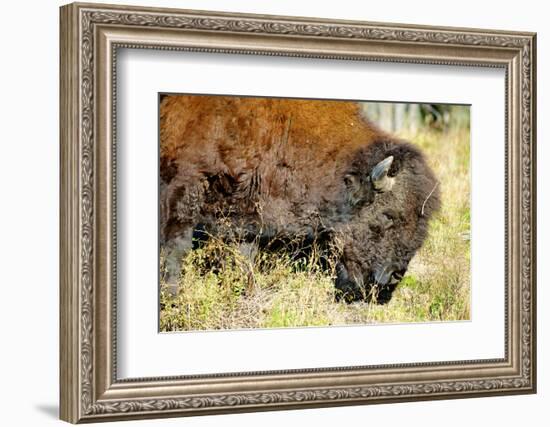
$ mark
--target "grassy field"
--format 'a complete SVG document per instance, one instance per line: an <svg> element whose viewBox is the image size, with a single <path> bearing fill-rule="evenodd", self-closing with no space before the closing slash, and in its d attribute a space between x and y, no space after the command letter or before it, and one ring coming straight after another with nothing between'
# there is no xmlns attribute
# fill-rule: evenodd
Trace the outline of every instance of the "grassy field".
<svg viewBox="0 0 550 427"><path fill-rule="evenodd" d="M190 252L185 258L181 276L176 292L169 290L166 284L161 282L160 306L160 329L165 332L172 331L319 326L395 322L450 321L470 319L470 222L469 129L465 126L452 126L444 131L427 129L412 135L400 135L420 146L427 155L430 163L440 181L442 208L430 223L429 237L411 262L407 273L387 305L335 302L334 271L321 271L313 258L299 267L286 257L261 251L253 261L243 256L236 245L212 239L203 248ZM209 267L212 259L216 259L215 268Z"/></svg>

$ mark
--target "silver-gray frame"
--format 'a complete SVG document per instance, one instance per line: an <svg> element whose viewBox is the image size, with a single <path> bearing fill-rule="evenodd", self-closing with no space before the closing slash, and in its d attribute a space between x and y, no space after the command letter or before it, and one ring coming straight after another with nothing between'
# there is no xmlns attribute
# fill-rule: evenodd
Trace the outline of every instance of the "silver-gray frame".
<svg viewBox="0 0 550 427"><path fill-rule="evenodd" d="M234 14L92 4L73 4L61 7L60 133L61 137L60 298L60 418L73 423L80 422L298 408L527 393L536 391L535 288L536 269L535 96L535 34L503 31L433 27L272 16ZM505 357L501 359L393 365L344 367L161 378L117 379L116 361L116 148L116 61L118 48L185 50L233 54L272 55L351 60L498 67L506 71L506 86L502 91L506 101L505 142L506 164L505 255Z"/></svg>

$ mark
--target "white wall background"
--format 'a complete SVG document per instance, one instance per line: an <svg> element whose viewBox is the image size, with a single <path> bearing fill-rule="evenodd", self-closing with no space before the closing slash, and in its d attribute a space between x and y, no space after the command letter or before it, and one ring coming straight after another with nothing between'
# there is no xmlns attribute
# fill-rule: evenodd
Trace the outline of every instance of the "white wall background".
<svg viewBox="0 0 550 427"><path fill-rule="evenodd" d="M3 425L45 426L62 424L57 419L58 385L58 113L58 0L13 2L2 4L0 86L0 261L0 317L2 350L0 354L0 417ZM534 31L538 32L538 141L538 190L539 316L538 325L539 391L537 395L502 397L261 413L131 422L123 425L172 425L203 426L228 425L250 426L265 425L397 425L404 422L413 426L516 425L547 426L550 378L546 364L550 355L550 338L545 336L550 318L548 307L550 292L544 287L550 275L550 266L545 260L550 252L550 244L542 238L549 235L550 195L546 190L550 177L550 170L543 166L550 161L550 149L544 142L549 138L550 126L541 119L550 115L550 102L545 97L549 89L545 76L550 75L550 35L544 3L535 0L482 2L467 0L449 2L435 1L408 1L360 2L356 0L321 1L275 0L262 2L250 0L161 0L132 0L133 4L212 10L363 20Z"/></svg>

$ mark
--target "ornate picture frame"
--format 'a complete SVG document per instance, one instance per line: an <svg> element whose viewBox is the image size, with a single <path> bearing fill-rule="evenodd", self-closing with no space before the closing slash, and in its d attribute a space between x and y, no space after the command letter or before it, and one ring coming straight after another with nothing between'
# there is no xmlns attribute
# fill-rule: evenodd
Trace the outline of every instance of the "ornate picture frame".
<svg viewBox="0 0 550 427"><path fill-rule="evenodd" d="M60 418L71 423L269 410L531 393L536 392L536 98L536 35L532 33L343 21L75 3L61 7L60 120L61 151L60 260ZM505 73L505 189L505 326L504 358L495 359L321 368L166 377L121 379L117 378L116 199L116 74L117 48L294 57L501 68Z"/></svg>

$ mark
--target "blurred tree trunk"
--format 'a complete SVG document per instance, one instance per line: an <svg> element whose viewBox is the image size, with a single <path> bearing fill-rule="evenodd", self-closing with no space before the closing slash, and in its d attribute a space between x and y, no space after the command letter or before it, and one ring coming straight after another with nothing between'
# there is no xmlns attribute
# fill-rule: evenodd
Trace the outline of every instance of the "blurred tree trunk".
<svg viewBox="0 0 550 427"><path fill-rule="evenodd" d="M360 102L362 115L385 131L392 133L417 133L421 127L429 127L434 129L443 130L453 126L465 127L470 127L470 107L462 105L435 104L399 103L379 102Z"/></svg>

